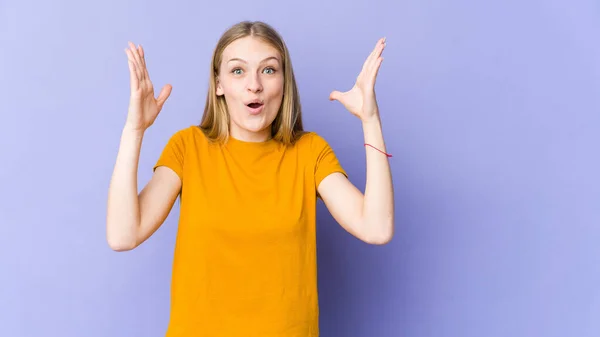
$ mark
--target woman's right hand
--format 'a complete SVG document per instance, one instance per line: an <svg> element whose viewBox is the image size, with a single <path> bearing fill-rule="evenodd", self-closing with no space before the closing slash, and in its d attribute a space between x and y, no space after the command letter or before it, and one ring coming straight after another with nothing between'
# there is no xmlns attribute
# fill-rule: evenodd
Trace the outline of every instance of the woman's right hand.
<svg viewBox="0 0 600 337"><path fill-rule="evenodd" d="M153 85L150 79L146 65L144 53L142 46L135 47L133 43L129 42L129 48L125 49L128 59L130 75L130 85L131 89L129 106L126 125L129 128L135 131L143 132L152 125L167 99L171 94L172 86L168 84L163 87L157 98L155 98Z"/></svg>

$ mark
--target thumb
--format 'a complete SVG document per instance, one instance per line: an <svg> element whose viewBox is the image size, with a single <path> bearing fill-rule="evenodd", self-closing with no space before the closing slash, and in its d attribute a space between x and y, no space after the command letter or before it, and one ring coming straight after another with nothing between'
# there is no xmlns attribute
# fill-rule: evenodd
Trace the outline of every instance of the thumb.
<svg viewBox="0 0 600 337"><path fill-rule="evenodd" d="M167 99L169 97L172 90L172 86L168 84L161 89L161 90L157 98L157 105L160 107L162 107Z"/></svg>
<svg viewBox="0 0 600 337"><path fill-rule="evenodd" d="M331 92L329 98L330 101L336 100L340 100L343 94L339 91L335 90Z"/></svg>

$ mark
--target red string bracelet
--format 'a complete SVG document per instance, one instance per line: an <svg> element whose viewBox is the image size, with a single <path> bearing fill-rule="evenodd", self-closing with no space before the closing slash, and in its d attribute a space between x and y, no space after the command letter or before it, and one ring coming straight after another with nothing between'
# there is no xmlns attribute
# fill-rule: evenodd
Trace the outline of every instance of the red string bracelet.
<svg viewBox="0 0 600 337"><path fill-rule="evenodd" d="M388 157L392 157L392 155L380 150L377 148L367 143L363 144L366 146L369 146L385 155Z"/></svg>

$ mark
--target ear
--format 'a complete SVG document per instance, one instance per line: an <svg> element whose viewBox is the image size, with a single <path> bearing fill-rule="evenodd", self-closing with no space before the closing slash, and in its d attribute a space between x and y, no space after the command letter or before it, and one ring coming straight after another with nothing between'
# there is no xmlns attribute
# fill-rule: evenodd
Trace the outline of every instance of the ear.
<svg viewBox="0 0 600 337"><path fill-rule="evenodd" d="M221 96L225 93L223 93L223 89L221 85L220 81L218 77L216 77L216 94L217 96Z"/></svg>

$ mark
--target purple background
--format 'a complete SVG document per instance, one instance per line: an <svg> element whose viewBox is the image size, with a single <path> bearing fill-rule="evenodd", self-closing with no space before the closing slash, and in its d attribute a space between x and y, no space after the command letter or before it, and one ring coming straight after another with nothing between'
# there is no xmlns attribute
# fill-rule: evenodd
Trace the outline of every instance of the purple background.
<svg viewBox="0 0 600 337"><path fill-rule="evenodd" d="M306 128L320 133L331 143L354 183L364 189L365 160L360 123L337 103L327 101L331 89L348 90L378 37L387 36L388 45L376 87L395 181L397 232L391 244L381 247L364 245L342 230L319 204L319 274L322 337L507 337L600 336L600 57L600 6L597 1L393 1L231 1L227 2L185 1L5 1L0 2L0 159L0 335L9 337L58 336L66 337L163 336L168 321L170 275L178 212L177 206L161 229L141 247L128 253L111 252L105 240L105 213L107 190L128 105L128 70L124 49L128 40L145 45L151 77L158 88L170 82L174 90L156 124L147 132L140 160L140 187L151 177L151 168L171 134L200 120L206 92L209 57L219 35L231 24L244 19L260 19L272 24L282 33L290 47L303 102Z"/></svg>

